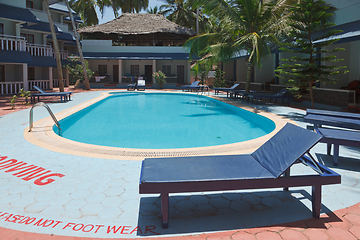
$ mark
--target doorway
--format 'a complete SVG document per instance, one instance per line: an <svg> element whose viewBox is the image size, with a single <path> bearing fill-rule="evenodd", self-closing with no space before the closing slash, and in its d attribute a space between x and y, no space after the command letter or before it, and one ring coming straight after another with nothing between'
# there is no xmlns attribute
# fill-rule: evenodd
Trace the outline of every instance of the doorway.
<svg viewBox="0 0 360 240"><path fill-rule="evenodd" d="M144 78L146 83L152 83L152 65L145 65L145 71Z"/></svg>
<svg viewBox="0 0 360 240"><path fill-rule="evenodd" d="M177 65L177 83L184 83L184 74L185 76L184 71L184 65Z"/></svg>
<svg viewBox="0 0 360 240"><path fill-rule="evenodd" d="M119 65L113 65L113 81L111 82L118 83L119 81Z"/></svg>

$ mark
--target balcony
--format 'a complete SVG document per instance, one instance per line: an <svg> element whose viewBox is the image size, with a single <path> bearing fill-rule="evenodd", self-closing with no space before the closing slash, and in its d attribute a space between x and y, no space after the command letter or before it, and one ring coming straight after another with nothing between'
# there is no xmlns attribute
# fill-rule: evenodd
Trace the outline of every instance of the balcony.
<svg viewBox="0 0 360 240"><path fill-rule="evenodd" d="M20 37L7 35L0 34L0 50L20 51L26 51L26 41L24 37Z"/></svg>
<svg viewBox="0 0 360 240"><path fill-rule="evenodd" d="M35 44L27 43L27 42L24 37L20 37L0 34L0 50L17 51L26 51L30 53L30 55L35 56L55 57L55 52L52 47L53 46L47 45ZM62 50L60 50L60 58L62 59L66 59L69 55L68 51Z"/></svg>

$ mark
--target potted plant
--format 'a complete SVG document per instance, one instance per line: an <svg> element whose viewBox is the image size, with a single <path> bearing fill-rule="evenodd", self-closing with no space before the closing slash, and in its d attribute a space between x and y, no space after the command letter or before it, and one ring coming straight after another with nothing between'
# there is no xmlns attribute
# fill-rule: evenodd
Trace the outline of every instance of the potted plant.
<svg viewBox="0 0 360 240"><path fill-rule="evenodd" d="M153 77L159 85L160 89L162 89L164 83L166 83L165 77L166 78L165 74L160 70L158 71L153 73Z"/></svg>

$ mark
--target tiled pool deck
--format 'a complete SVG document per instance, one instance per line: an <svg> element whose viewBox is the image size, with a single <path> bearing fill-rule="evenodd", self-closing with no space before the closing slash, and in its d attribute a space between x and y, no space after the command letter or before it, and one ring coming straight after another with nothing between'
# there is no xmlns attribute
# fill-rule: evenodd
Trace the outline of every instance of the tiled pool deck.
<svg viewBox="0 0 360 240"><path fill-rule="evenodd" d="M138 195L138 187L141 161L137 159L108 159L99 155L95 157L87 154L70 154L51 150L51 146L34 145L24 138L24 130L28 127L29 109L0 116L1 141L0 145L0 240L43 239L87 239L164 237L175 239L211 239L220 238L237 240L238 239L360 239L360 185L360 161L358 148L340 147L340 165L333 168L331 156L326 156L326 144L319 144L313 148L312 152L317 158L342 176L342 184L323 187L322 204L322 219L312 219L310 195L311 187L299 188L291 188L289 192L284 192L280 189L245 191L175 194L170 196L170 228L161 229L159 197L155 195ZM301 126L307 127L302 121L305 111L294 108L270 105L258 105L256 109L278 115L282 118L287 118ZM100 91L75 94L71 102L48 104L54 113L61 115L63 111L101 96ZM48 117L46 110L37 107L34 111L34 122ZM21 161L17 169L5 168L5 160L13 163ZM300 174L308 171L304 166L294 166L294 174ZM23 173L29 169L40 170L31 177ZM54 181L36 175L47 170L43 176L51 174ZM251 107L256 105L247 104Z"/></svg>

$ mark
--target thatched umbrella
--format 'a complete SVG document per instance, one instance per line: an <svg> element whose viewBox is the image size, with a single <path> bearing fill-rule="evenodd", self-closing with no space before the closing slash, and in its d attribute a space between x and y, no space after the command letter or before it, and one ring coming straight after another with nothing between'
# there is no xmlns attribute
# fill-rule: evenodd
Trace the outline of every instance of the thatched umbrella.
<svg viewBox="0 0 360 240"><path fill-rule="evenodd" d="M131 13L123 13L122 15L115 19L106 23L99 25L84 27L79 29L78 32L88 39L101 39L112 40L120 45L134 45L138 46L155 45L181 45L190 37L197 33L191 29L179 25L166 19L163 15L159 14Z"/></svg>

